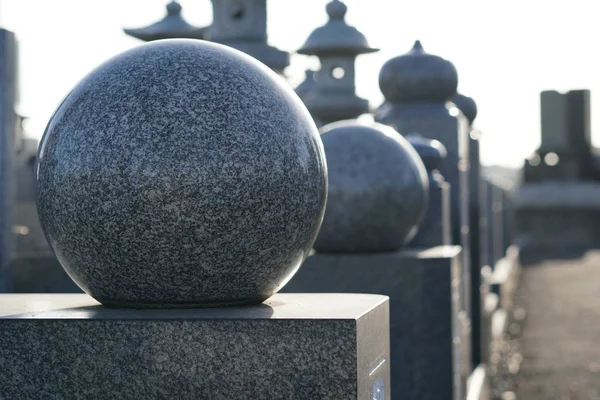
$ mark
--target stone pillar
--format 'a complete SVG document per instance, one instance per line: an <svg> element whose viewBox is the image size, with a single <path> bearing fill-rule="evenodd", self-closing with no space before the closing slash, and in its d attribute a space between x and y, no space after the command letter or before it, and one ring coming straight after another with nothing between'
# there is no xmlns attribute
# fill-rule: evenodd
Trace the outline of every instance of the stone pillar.
<svg viewBox="0 0 600 400"><path fill-rule="evenodd" d="M525 184L547 181L585 181L596 180L600 179L600 174L594 160L591 139L591 98L589 90L575 90L564 93L560 93L556 91L544 91L540 94L541 108L541 146L526 163L524 170L524 180Z"/></svg>
<svg viewBox="0 0 600 400"><path fill-rule="evenodd" d="M484 237L481 230L480 198L481 174L480 151L480 132L472 127L477 114L477 105L473 99L458 93L452 101L459 109L467 119L469 123L469 221L470 247L470 276L471 280L470 295L472 300L471 305L472 339L473 337L472 347L473 365L479 365L482 361L481 351L482 347L482 315L485 302L484 296L489 292L482 276L481 244Z"/></svg>
<svg viewBox="0 0 600 400"><path fill-rule="evenodd" d="M429 184L429 204L425 218L415 237L409 242L409 246L413 248L422 248L451 245L450 199L450 187L439 171L447 154L445 147L438 140L428 140L417 134L411 134L406 137L419 155L424 164L428 174Z"/></svg>
<svg viewBox="0 0 600 400"><path fill-rule="evenodd" d="M285 292L311 292L376 293L390 296L390 307L392 386L393 398L424 399L464 399L467 376L470 372L470 334L468 321L461 307L460 279L461 261L459 246L439 246L415 249L404 248L417 231L427 208L428 189L426 170L420 158L408 141L391 128L380 124L364 125L349 120L326 125L321 130L329 171L328 202L322 228L315 243L315 252L284 289Z"/></svg>
<svg viewBox="0 0 600 400"><path fill-rule="evenodd" d="M393 58L385 63L381 70L379 78L380 88L386 100L377 110L375 116L376 121L392 126L401 133L417 132L427 138L438 140L447 148L448 156L440 171L451 186L452 224L452 234L453 244L463 246L463 267L462 282L464 286L464 308L470 316L471 311L470 292L470 278L469 193L469 132L468 121L450 101L456 94L458 79L457 71L452 63L440 57L426 53L418 40L409 53Z"/></svg>
<svg viewBox="0 0 600 400"><path fill-rule="evenodd" d="M347 6L339 0L334 0L327 4L326 10L330 20L323 26L313 31L298 53L300 54L317 56L321 64L320 70L316 72L316 81L311 90L299 94L318 125L327 124L336 121L355 118L362 114L370 112L368 101L357 96L355 92L355 60L358 55L379 51L370 46L362 33L345 22L345 15L347 11Z"/></svg>
<svg viewBox="0 0 600 400"><path fill-rule="evenodd" d="M17 58L17 44L13 33L4 29L0 29L0 155L0 293L12 291L13 281L11 266L11 261L13 250L12 214L14 197L14 164L16 121L15 104L16 100Z"/></svg>
<svg viewBox="0 0 600 400"><path fill-rule="evenodd" d="M213 5L213 22L209 30L208 40L229 46L246 53L260 61L279 74L283 74L284 69L290 64L289 53L268 45L267 26L267 0L211 0Z"/></svg>
<svg viewBox="0 0 600 400"><path fill-rule="evenodd" d="M57 108L41 141L37 169L37 205L42 227L63 268L87 294L59 295L0 295L0 398L76 397L133 399L146 398L190 399L194 398L369 399L390 397L389 304L387 296L351 294L276 294L296 272L310 252L324 215L327 192L327 167L318 130L298 97L272 72L230 48L201 41L158 41L123 52L84 77ZM29 362L34 352L39 362Z"/></svg>
<svg viewBox="0 0 600 400"><path fill-rule="evenodd" d="M202 27L202 28L193 26L186 22L181 15L182 7L177 1L171 1L166 7L167 12L165 17L161 20L145 27L137 28L123 29L126 34L146 42L163 39L183 38L194 39L205 39L208 33L208 28Z"/></svg>

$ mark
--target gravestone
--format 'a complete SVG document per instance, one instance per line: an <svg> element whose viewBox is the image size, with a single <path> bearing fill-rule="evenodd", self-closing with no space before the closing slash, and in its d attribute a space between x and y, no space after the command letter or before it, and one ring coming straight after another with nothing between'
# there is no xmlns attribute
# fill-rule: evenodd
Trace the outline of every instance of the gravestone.
<svg viewBox="0 0 600 400"><path fill-rule="evenodd" d="M322 227L315 245L315 252L284 288L284 292L308 292L379 293L390 297L390 322L392 398L405 399L460 399L464 397L467 377L471 371L469 350L470 328L468 319L460 306L462 300L459 286L461 266L460 246L440 246L417 249L404 249L421 221L419 216L425 212L428 189L425 169L418 155L406 139L390 128L379 124L365 125L350 121L328 124L321 130L329 171L328 203Z"/></svg>
<svg viewBox="0 0 600 400"><path fill-rule="evenodd" d="M319 58L321 65L320 69L316 72L316 83L307 91L301 94L297 91L318 125L322 125L341 120L352 119L369 112L369 104L367 100L357 96L355 92L355 61L357 56L378 51L370 46L364 35L354 27L348 25L345 20L347 6L339 0L333 0L327 4L326 9L329 19L325 25L314 30L304 44L298 51L299 54L315 56ZM307 75L307 82L300 85L310 84L311 75Z"/></svg>
<svg viewBox="0 0 600 400"><path fill-rule="evenodd" d="M409 247L416 248L426 248L430 247L450 245L451 241L450 198L450 186L439 172L447 153L445 147L439 141L426 139L417 134L411 134L406 136L410 143L415 149L421 158L428 173L429 187L429 204L425 218L416 235L409 243Z"/></svg>
<svg viewBox="0 0 600 400"><path fill-rule="evenodd" d="M13 246L13 237L12 220L15 182L14 184L14 161L16 125L16 112L15 114L17 67L17 43L13 33L4 29L0 29L0 89L0 146L0 292L10 292L13 287L13 278L10 264Z"/></svg>
<svg viewBox="0 0 600 400"><path fill-rule="evenodd" d="M213 22L209 29L208 40L235 48L257 59L279 74L283 74L284 69L290 64L289 53L268 45L267 24L267 0L211 0L213 5Z"/></svg>
<svg viewBox="0 0 600 400"><path fill-rule="evenodd" d="M463 307L470 316L470 285L469 188L469 154L468 121L450 101L456 94L458 79L457 71L452 63L440 57L426 53L418 40L408 53L391 59L384 64L379 75L379 84L386 101L375 112L375 120L393 127L400 132L405 133L416 132L430 139L438 140L447 148L448 156L440 171L451 187L452 240L454 245L461 245L463 249L463 272L461 280L463 284L464 298Z"/></svg>
<svg viewBox="0 0 600 400"><path fill-rule="evenodd" d="M600 175L594 161L594 156L592 151L590 114L591 98L589 90L574 90L564 93L560 93L556 91L543 91L540 96L541 104L541 144L539 148L525 165L525 183L532 183L550 180L555 181L581 181L598 180Z"/></svg>
<svg viewBox="0 0 600 400"><path fill-rule="evenodd" d="M541 120L542 126L540 147L525 164L523 169L524 183L515 192L515 212L516 216L515 239L518 243L520 260L526 263L536 263L547 258L566 257L579 257L590 249L600 248L598 237L598 222L600 218L599 186L600 174L597 151L591 147L591 123L590 112L591 98L589 90L573 90L568 92L545 91L541 93Z"/></svg>
<svg viewBox="0 0 600 400"><path fill-rule="evenodd" d="M148 26L139 28L122 29L126 34L146 42L163 39L181 38L198 39L206 39L208 28L202 28L193 26L186 22L181 15L182 7L177 1L172 1L166 5L167 14L163 19Z"/></svg>
<svg viewBox="0 0 600 400"><path fill-rule="evenodd" d="M389 308L386 296L350 294L275 294L292 277L307 256L321 225L327 193L327 169L318 130L298 97L274 72L255 60L229 47L195 40L161 40L132 49L109 60L82 79L57 108L42 140L37 169L37 204L42 226L63 267L87 294L57 295L0 295L0 397L50 398L213 398L294 399L345 398L366 400L390 397ZM33 352L39 362L30 362Z"/></svg>

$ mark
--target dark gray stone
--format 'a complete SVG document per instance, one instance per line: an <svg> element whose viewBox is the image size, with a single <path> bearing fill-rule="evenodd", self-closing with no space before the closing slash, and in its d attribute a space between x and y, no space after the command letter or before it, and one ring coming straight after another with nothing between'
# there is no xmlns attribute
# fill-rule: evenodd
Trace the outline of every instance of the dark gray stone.
<svg viewBox="0 0 600 400"><path fill-rule="evenodd" d="M106 305L139 307L198 306L261 302L277 291L292 276L310 251L322 220L327 189L325 157L317 129L301 101L280 77L252 58L228 47L196 40L165 40L152 42L116 56L86 76L62 102L49 123L41 143L37 168L38 212L49 244L68 273L83 290Z"/></svg>
<svg viewBox="0 0 600 400"><path fill-rule="evenodd" d="M544 182L535 184L527 184L518 188L515 198L515 215L517 238L523 262L528 264L535 263L552 258L576 258L583 257L587 250L600 248L600 185L595 182Z"/></svg>
<svg viewBox="0 0 600 400"><path fill-rule="evenodd" d="M204 39L207 35L208 28L202 27L195 27L186 22L181 15L182 7L177 1L172 1L166 6L167 14L163 19L146 27L130 29L123 29L126 34L144 41L150 41L164 39L182 38L195 39Z"/></svg>
<svg viewBox="0 0 600 400"><path fill-rule="evenodd" d="M473 98L464 95L459 93L458 92L452 100L451 100L456 106L463 114L468 120L470 125L472 125L476 117L478 112L477 105Z"/></svg>
<svg viewBox="0 0 600 400"><path fill-rule="evenodd" d="M587 181L600 179L600 170L595 160L594 150L591 141L591 96L589 90L575 90L564 93L553 91L545 91L540 94L541 106L541 146L525 164L524 173L524 181L529 184L544 181Z"/></svg>
<svg viewBox="0 0 600 400"><path fill-rule="evenodd" d="M329 174L328 202L323 223L314 248L321 252L352 252L385 251L397 250L413 237L425 213L428 199L428 184L425 168L414 148L399 134L391 128L380 124L362 125L352 121L343 121L325 126L322 130L322 139L326 154Z"/></svg>
<svg viewBox="0 0 600 400"><path fill-rule="evenodd" d="M439 171L451 187L452 244L463 246L463 280L468 291L464 296L465 302L464 307L470 316L471 311L470 292L470 278L469 195L469 142L468 138L469 128L467 120L454 105L448 102L456 95L457 73L452 63L440 57L426 53L418 40L409 53L389 60L382 68L379 78L380 89L385 97L385 102L376 111L375 120L393 127L402 134L418 133L427 138L438 140L446 147L449 155Z"/></svg>
<svg viewBox="0 0 600 400"><path fill-rule="evenodd" d="M412 134L406 137L409 142L415 149L421 158L424 164L428 174L429 186L429 205L424 220L419 229L415 237L410 241L409 246L416 248L424 248L451 244L450 196L450 186L439 172L439 170L447 153L445 147L439 141L426 139L417 134Z"/></svg>
<svg viewBox="0 0 600 400"><path fill-rule="evenodd" d="M458 82L458 77L456 69L452 63L440 57L425 52L420 41L416 41L413 47L407 54L392 58L383 65L379 77L379 86L387 102L398 103L409 103L422 101L429 102L446 102L455 96Z"/></svg>
<svg viewBox="0 0 600 400"><path fill-rule="evenodd" d="M296 93L301 99L310 91L314 88L316 84L315 76L315 71L308 69L305 72L305 80L299 85L294 89Z"/></svg>
<svg viewBox="0 0 600 400"><path fill-rule="evenodd" d="M313 117L318 124L325 124L342 120L356 118L362 114L369 112L369 104L367 100L357 96L355 92L355 61L357 56L378 51L370 46L365 36L359 31L345 22L345 15L347 11L347 6L339 0L333 0L327 4L326 9L330 20L323 26L313 31L298 53L318 57L321 65L320 69L316 74L315 86L301 97Z"/></svg>
<svg viewBox="0 0 600 400"><path fill-rule="evenodd" d="M481 288L485 283L482 279L482 268L480 244L482 239L480 228L480 184L481 176L480 153L480 141L481 133L477 130L473 129L472 125L477 115L477 105L473 99L459 93L451 100L469 121L470 127L468 136L469 144L469 194L468 198L470 246L470 288L472 301L471 306L471 320L473 328L472 336L473 340L473 365L479 365L481 361L481 328L482 310L481 306L483 302L482 290L487 292L487 288Z"/></svg>
<svg viewBox="0 0 600 400"><path fill-rule="evenodd" d="M283 74L284 69L289 65L290 61L289 53L278 49L268 44L267 27L267 0L212 0L213 8L213 22L209 31L208 39L214 42L223 44L237 49L257 59L278 73Z"/></svg>
<svg viewBox="0 0 600 400"><path fill-rule="evenodd" d="M460 306L461 301L458 283L461 271L460 246L443 246L424 250L405 249L397 252L362 254L329 254L317 253L309 257L303 266L284 288L283 292L299 292L320 293L324 292L385 294L390 297L390 325L392 384L393 399L455 399L463 399L466 378L470 373L470 327Z"/></svg>
<svg viewBox="0 0 600 400"><path fill-rule="evenodd" d="M17 53L14 33L0 28L0 165L0 292L10 292L13 286L11 266L10 266L13 244L12 217L14 194L14 166L16 114L15 114L17 67L16 68Z"/></svg>
<svg viewBox="0 0 600 400"><path fill-rule="evenodd" d="M347 399L365 400L390 398L389 317L389 301L385 296L332 294L310 295L275 295L263 304L249 307L191 310L113 310L102 307L87 295L0 295L0 398L123 399ZM384 391L378 394L372 392L377 388Z"/></svg>

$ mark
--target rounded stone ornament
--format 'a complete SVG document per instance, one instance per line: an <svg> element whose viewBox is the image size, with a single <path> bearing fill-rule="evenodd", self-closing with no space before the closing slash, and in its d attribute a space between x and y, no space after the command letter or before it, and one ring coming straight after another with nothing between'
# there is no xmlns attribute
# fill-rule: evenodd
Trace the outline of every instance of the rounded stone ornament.
<svg viewBox="0 0 600 400"><path fill-rule="evenodd" d="M378 123L365 125L352 121L342 121L327 125L321 129L329 173L328 201L323 224L314 247L319 252L374 252L393 251L399 249L414 236L425 213L428 203L428 178L424 165L413 147L394 129Z"/></svg>
<svg viewBox="0 0 600 400"><path fill-rule="evenodd" d="M382 67L379 77L379 87L387 102L395 103L406 103L427 101L432 102L444 102L452 98L456 93L458 82L458 75L455 66L449 61L441 57L427 53L419 41L416 41L412 49L406 54L388 60Z"/></svg>
<svg viewBox="0 0 600 400"><path fill-rule="evenodd" d="M187 307L259 303L274 294L292 277L310 251L322 222L327 192L327 169L318 131L304 105L282 79L255 59L225 46L194 40L162 40L143 45L110 59L86 76L66 97L52 116L41 141L36 172L38 213L48 241L64 269L83 290L108 307Z"/></svg>

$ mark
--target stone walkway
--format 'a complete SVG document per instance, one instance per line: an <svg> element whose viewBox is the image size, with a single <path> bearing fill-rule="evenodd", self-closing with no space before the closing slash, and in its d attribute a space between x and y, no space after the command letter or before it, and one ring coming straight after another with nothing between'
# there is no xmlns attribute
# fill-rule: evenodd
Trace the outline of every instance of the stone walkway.
<svg viewBox="0 0 600 400"><path fill-rule="evenodd" d="M501 398L507 400L577 400L600 399L600 251L592 251L579 259L547 261L522 268L520 282L515 301L515 315L509 329L510 336L503 346L503 365L497 373L503 376L504 386Z"/></svg>

